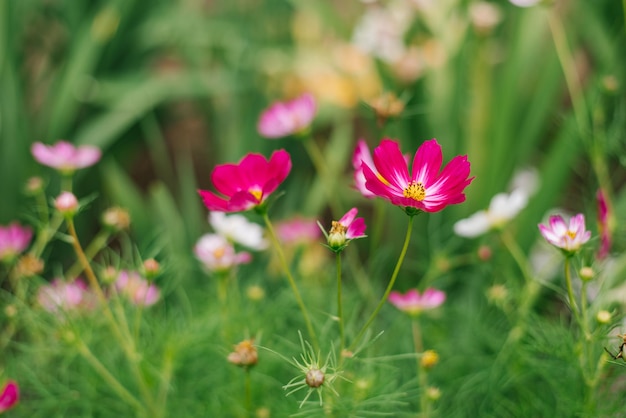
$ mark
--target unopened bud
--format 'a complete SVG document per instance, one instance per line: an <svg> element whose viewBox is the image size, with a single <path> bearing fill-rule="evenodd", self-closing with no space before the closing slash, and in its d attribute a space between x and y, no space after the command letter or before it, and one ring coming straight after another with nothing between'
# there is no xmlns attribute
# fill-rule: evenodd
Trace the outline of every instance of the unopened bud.
<svg viewBox="0 0 626 418"><path fill-rule="evenodd" d="M264 290L261 286L257 285L252 285L247 288L246 292L247 298L253 301L259 301L265 298L265 292Z"/></svg>
<svg viewBox="0 0 626 418"><path fill-rule="evenodd" d="M492 258L492 251L490 247L485 245L481 245L478 249L477 252L478 258L482 261L486 261Z"/></svg>
<svg viewBox="0 0 626 418"><path fill-rule="evenodd" d="M256 348L253 344L253 339L248 339L241 342L234 346L234 351L228 355L227 360L231 363L241 367L250 367L256 365L258 358L258 353Z"/></svg>
<svg viewBox="0 0 626 418"><path fill-rule="evenodd" d="M441 396L441 392L439 388L431 386L429 387L428 387L426 391L426 395L429 399L433 401L437 401Z"/></svg>
<svg viewBox="0 0 626 418"><path fill-rule="evenodd" d="M60 194L56 199L54 204L56 209L62 214L66 217L71 218L76 212L78 208L78 203L77 199L73 193L65 191Z"/></svg>
<svg viewBox="0 0 626 418"><path fill-rule="evenodd" d="M106 226L116 231L126 230L130 225L131 220L128 211L122 208L118 207L113 207L106 210L103 214L102 219L102 223Z"/></svg>
<svg viewBox="0 0 626 418"><path fill-rule="evenodd" d="M579 275L582 281L589 281L593 279L595 274L592 268L590 267L582 267L579 272Z"/></svg>
<svg viewBox="0 0 626 418"><path fill-rule="evenodd" d="M605 310L601 310L597 312L596 317L597 322L601 324L608 324L611 320L611 313Z"/></svg>
<svg viewBox="0 0 626 418"><path fill-rule="evenodd" d="M35 176L28 179L25 188L25 192L29 195L36 195L43 191L43 187L44 183L42 178L40 177Z"/></svg>
<svg viewBox="0 0 626 418"><path fill-rule="evenodd" d="M305 381L308 386L312 388L318 388L324 384L325 376L322 370L316 368L312 368L307 372L305 377Z"/></svg>
<svg viewBox="0 0 626 418"><path fill-rule="evenodd" d="M31 277L39 274L43 271L44 267L44 263L42 260L31 254L24 254L18 261L16 268L16 274L20 277Z"/></svg>
<svg viewBox="0 0 626 418"><path fill-rule="evenodd" d="M160 264L155 259L151 258L146 260L145 260L143 264L144 274L147 279L152 279L157 276L160 272Z"/></svg>
<svg viewBox="0 0 626 418"><path fill-rule="evenodd" d="M420 361L420 366L425 369L429 369L433 367L438 363L439 359L439 357L435 350L426 350L422 355Z"/></svg>
<svg viewBox="0 0 626 418"><path fill-rule="evenodd" d="M117 279L119 274L119 272L115 267L111 266L108 266L102 271L101 276L101 280L106 284L110 284L114 283Z"/></svg>
<svg viewBox="0 0 626 418"><path fill-rule="evenodd" d="M495 284L489 288L486 295L489 302L499 306L503 304L508 298L509 293L507 287L502 284Z"/></svg>

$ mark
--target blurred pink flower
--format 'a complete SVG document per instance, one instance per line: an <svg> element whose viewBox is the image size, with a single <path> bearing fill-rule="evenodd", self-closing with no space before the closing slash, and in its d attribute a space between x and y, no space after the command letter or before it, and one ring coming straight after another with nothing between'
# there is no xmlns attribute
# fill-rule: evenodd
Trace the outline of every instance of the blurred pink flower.
<svg viewBox="0 0 626 418"><path fill-rule="evenodd" d="M194 252L196 256L209 271L220 272L229 270L239 264L249 263L251 260L251 255L246 252L236 253L233 245L223 236L216 234L204 234L197 242L194 248Z"/></svg>
<svg viewBox="0 0 626 418"><path fill-rule="evenodd" d="M290 101L282 102L277 102L273 104L261 114L257 127L261 136L268 138L279 138L304 131L311 123L316 113L316 102L313 96L308 92Z"/></svg>
<svg viewBox="0 0 626 418"><path fill-rule="evenodd" d="M470 171L470 164L467 160L467 156L456 156L439 172L443 158L441 148L435 139L424 142L418 149L413 160L411 173L409 173L408 165L401 153L398 142L383 138L379 146L375 148L373 156L374 167L372 167L363 162L362 167L366 180L366 188L375 195L389 200L392 204L404 207L408 214L414 214L418 211L431 212L440 211L448 205L461 203L465 201L464 189L469 185L474 178L468 178Z"/></svg>
<svg viewBox="0 0 626 418"><path fill-rule="evenodd" d="M115 288L117 292L128 298L133 304L140 306L150 306L156 303L160 298L160 292L157 286L140 276L139 273L131 271L121 271L118 276L115 282Z"/></svg>
<svg viewBox="0 0 626 418"><path fill-rule="evenodd" d="M82 308L89 308L93 306L94 298L89 291L87 286L82 279L79 278L71 282L66 282L60 279L55 279L49 284L41 286L38 291L37 300L42 307L49 312L55 313L61 311L69 311Z"/></svg>
<svg viewBox="0 0 626 418"><path fill-rule="evenodd" d="M420 295L419 291L415 289L411 289L404 294L394 291L391 292L388 299L396 308L413 316L419 315L423 311L433 309L441 305L445 301L446 297L445 292L432 288L428 288Z"/></svg>
<svg viewBox="0 0 626 418"><path fill-rule="evenodd" d="M275 226L276 233L281 243L294 245L310 243L318 240L321 235L321 231L317 223L314 219L308 219L300 217L294 217L294 218L278 222Z"/></svg>
<svg viewBox="0 0 626 418"><path fill-rule="evenodd" d="M9 261L13 259L27 248L33 235L31 228L26 226L22 226L15 221L7 226L0 226L0 261Z"/></svg>
<svg viewBox="0 0 626 418"><path fill-rule="evenodd" d="M611 231L610 224L609 226L610 213L606 197L602 189L599 189L596 194L597 206L597 220L601 243L597 253L597 258L601 260L607 257L609 254L612 242Z"/></svg>
<svg viewBox="0 0 626 418"><path fill-rule="evenodd" d="M332 226L330 231L327 236L328 245L332 250L337 252L343 250L348 245L351 240L365 237L366 224L363 218L355 218L358 212L357 208L352 208L338 221L332 221Z"/></svg>
<svg viewBox="0 0 626 418"><path fill-rule="evenodd" d="M77 198L72 192L64 191L55 199L54 204L55 207L61 214L72 217L76 212L78 208L79 204Z"/></svg>
<svg viewBox="0 0 626 418"><path fill-rule="evenodd" d="M18 403L19 399L19 387L17 383L13 380L9 380L5 385L0 394L0 414L12 408Z"/></svg>
<svg viewBox="0 0 626 418"><path fill-rule="evenodd" d="M591 236L591 232L585 229L585 219L583 214L578 214L571 218L568 226L564 219L559 215L550 217L548 226L542 224L538 225L540 231L543 237L551 244L563 250L567 253L573 253L580 249L581 246L589 240Z"/></svg>
<svg viewBox="0 0 626 418"><path fill-rule="evenodd" d="M290 172L292 165L290 155L284 150L278 150L273 153L269 161L259 154L249 153L237 164L230 164L218 165L213 171L211 177L214 187L224 198L210 191L198 190L206 207L210 210L225 212L239 212L256 208L264 204L269 195L276 190Z"/></svg>
<svg viewBox="0 0 626 418"><path fill-rule="evenodd" d="M79 169L91 166L100 160L101 156L101 152L99 148L87 145L75 147L74 145L66 141L60 141L53 145L47 145L40 142L33 143L31 150L34 157L39 163L56 169L64 173L70 174Z"/></svg>

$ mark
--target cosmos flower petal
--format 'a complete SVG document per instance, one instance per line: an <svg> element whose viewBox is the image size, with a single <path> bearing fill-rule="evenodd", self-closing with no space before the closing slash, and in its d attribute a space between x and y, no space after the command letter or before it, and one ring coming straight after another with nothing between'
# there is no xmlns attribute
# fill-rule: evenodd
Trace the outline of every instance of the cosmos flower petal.
<svg viewBox="0 0 626 418"><path fill-rule="evenodd" d="M412 167L413 167L411 179L415 181L420 182L428 188L436 178L441 166L443 158L441 147L434 138L430 140L426 141L420 146L415 154Z"/></svg>
<svg viewBox="0 0 626 418"><path fill-rule="evenodd" d="M366 224L364 218L358 218L351 222L346 233L346 238L350 240L353 239L365 237Z"/></svg>
<svg viewBox="0 0 626 418"><path fill-rule="evenodd" d="M397 142L387 139L383 139L378 147L374 151L373 159L376 169L382 178L388 182L390 187L395 188L400 191L404 189L409 182L409 178L408 167Z"/></svg>

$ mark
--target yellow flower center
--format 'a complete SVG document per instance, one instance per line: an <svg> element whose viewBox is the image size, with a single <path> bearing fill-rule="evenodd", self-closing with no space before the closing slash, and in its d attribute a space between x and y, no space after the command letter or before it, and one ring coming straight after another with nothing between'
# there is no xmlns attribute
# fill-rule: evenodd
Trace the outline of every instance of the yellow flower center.
<svg viewBox="0 0 626 418"><path fill-rule="evenodd" d="M249 189L248 192L253 195L256 199L256 200L260 202L263 194L261 190L254 188L256 189Z"/></svg>
<svg viewBox="0 0 626 418"><path fill-rule="evenodd" d="M424 186L419 182L411 181L408 186L404 189L403 194L404 197L412 199L418 201L424 200L426 196L426 192Z"/></svg>
<svg viewBox="0 0 626 418"><path fill-rule="evenodd" d="M332 225L331 227L330 234L345 234L347 230L347 228L339 222L337 221L332 221Z"/></svg>
<svg viewBox="0 0 626 418"><path fill-rule="evenodd" d="M221 259L225 254L225 250L222 246L221 248L218 248L213 251L213 254L216 259Z"/></svg>
<svg viewBox="0 0 626 418"><path fill-rule="evenodd" d="M571 239L575 239L576 237L576 232L569 230L566 233L566 235L570 237Z"/></svg>

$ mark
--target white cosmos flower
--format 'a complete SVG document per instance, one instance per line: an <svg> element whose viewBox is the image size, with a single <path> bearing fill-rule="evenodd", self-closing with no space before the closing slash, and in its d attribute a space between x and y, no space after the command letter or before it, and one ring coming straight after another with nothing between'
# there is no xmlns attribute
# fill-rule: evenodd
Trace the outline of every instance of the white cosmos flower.
<svg viewBox="0 0 626 418"><path fill-rule="evenodd" d="M516 216L527 204L528 200L528 194L520 188L509 194L505 193L498 194L493 197L487 210L482 210L467 218L459 221L455 223L453 228L455 233L460 236L469 238L476 237L485 233L492 229L501 227Z"/></svg>
<svg viewBox="0 0 626 418"><path fill-rule="evenodd" d="M263 228L259 225L248 221L246 217L238 214L228 215L222 212L211 211L209 215L209 221L216 233L226 238L230 241L237 243L254 250L262 250L268 248L268 243L263 236Z"/></svg>

